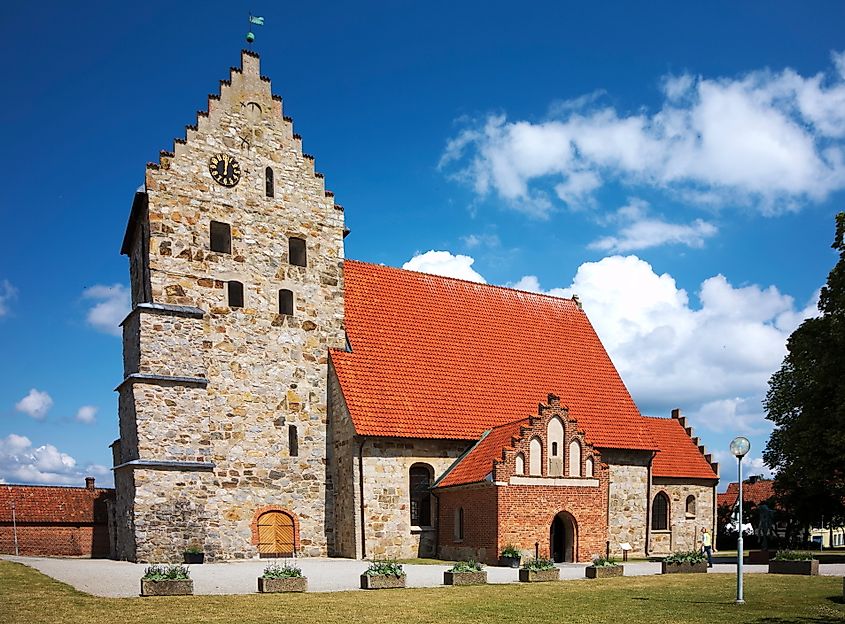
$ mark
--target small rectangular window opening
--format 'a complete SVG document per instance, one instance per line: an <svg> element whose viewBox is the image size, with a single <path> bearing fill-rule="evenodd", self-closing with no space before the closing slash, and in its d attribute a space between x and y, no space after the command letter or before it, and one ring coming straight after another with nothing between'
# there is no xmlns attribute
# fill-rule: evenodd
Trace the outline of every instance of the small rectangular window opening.
<svg viewBox="0 0 845 624"><path fill-rule="evenodd" d="M266 197L274 198L274 175L272 167L267 167L265 171L265 185Z"/></svg>
<svg viewBox="0 0 845 624"><path fill-rule="evenodd" d="M307 266L306 249L305 239L292 237L289 240L289 264L297 266Z"/></svg>
<svg viewBox="0 0 845 624"><path fill-rule="evenodd" d="M291 290L281 289L279 292L279 314L286 315L293 315L294 311L293 294Z"/></svg>
<svg viewBox="0 0 845 624"><path fill-rule="evenodd" d="M228 304L230 308L244 308L244 297L243 284L236 281L229 281L227 285L228 293Z"/></svg>
<svg viewBox="0 0 845 624"><path fill-rule="evenodd" d="M223 253L231 253L231 229L229 224L215 221L211 221L210 226L210 247L211 251Z"/></svg>
<svg viewBox="0 0 845 624"><path fill-rule="evenodd" d="M288 426L289 452L290 456L298 456L298 432L296 426L292 424Z"/></svg>

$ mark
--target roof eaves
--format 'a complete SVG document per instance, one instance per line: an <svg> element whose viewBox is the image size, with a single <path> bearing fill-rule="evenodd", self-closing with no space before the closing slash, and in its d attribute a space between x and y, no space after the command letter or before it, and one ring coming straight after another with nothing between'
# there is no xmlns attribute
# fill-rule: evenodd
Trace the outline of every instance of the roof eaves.
<svg viewBox="0 0 845 624"><path fill-rule="evenodd" d="M479 445L492 431L491 429L484 432L479 440L458 457L436 481L432 484L431 489L439 487L439 485L451 472L460 462L476 449Z"/></svg>

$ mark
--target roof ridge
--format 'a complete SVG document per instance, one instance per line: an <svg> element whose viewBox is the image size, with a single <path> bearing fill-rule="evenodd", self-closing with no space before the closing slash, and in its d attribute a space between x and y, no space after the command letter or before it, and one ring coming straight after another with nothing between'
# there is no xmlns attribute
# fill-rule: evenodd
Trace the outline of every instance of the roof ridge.
<svg viewBox="0 0 845 624"><path fill-rule="evenodd" d="M461 278L441 275L408 269L347 258L344 263L349 262L357 264L370 266L375 268L426 276L444 280L449 280L464 283L471 285L491 288L501 290L526 294L556 301L568 302L578 307L572 298L559 297L545 293L539 293L486 282L477 282Z"/></svg>

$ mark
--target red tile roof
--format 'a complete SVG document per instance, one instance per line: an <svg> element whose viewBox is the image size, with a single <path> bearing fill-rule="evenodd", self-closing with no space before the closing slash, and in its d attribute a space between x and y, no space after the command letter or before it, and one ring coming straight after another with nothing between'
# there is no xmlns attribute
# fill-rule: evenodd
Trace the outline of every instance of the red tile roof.
<svg viewBox="0 0 845 624"><path fill-rule="evenodd" d="M690 437L677 418L666 418L644 417L652 436L659 448L652 465L652 475L660 477L686 477L691 478L714 479L718 477L697 446Z"/></svg>
<svg viewBox="0 0 845 624"><path fill-rule="evenodd" d="M554 392L586 433L587 441L599 447L642 449L656 448L629 393L584 312L571 300L347 260L344 265L346 328L352 351L333 350L331 355L356 431L361 435L476 440L490 428L535 414L538 403Z"/></svg>
<svg viewBox="0 0 845 624"><path fill-rule="evenodd" d="M96 488L92 489L76 487L15 485L2 484L0 488L0 522L12 523L12 502L15 507L15 520L19 523L43 523L47 524L70 523L76 524L107 523L106 500L114 498L114 489Z"/></svg>
<svg viewBox="0 0 845 624"><path fill-rule="evenodd" d="M435 485L440 487L481 482L492 472L494 461L502 458L502 453L505 448L512 448L512 438L519 437L521 427L529 424L528 418L514 422L502 425L491 430L465 455L457 461L450 471L446 471L444 478Z"/></svg>
<svg viewBox="0 0 845 624"><path fill-rule="evenodd" d="M761 479L754 482L743 481L743 504L748 503L761 504L766 502L773 498L775 494L774 489L774 481L770 479ZM717 495L718 504L719 508L724 506L733 507L736 503L738 496L738 482L733 482L728 484L726 492Z"/></svg>

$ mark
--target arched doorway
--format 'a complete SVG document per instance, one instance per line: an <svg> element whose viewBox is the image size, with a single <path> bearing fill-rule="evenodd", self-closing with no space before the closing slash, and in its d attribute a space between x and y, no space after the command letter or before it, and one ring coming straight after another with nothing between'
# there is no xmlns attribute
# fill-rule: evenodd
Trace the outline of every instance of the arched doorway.
<svg viewBox="0 0 845 624"><path fill-rule="evenodd" d="M555 562L577 562L577 526L574 517L567 512L563 511L556 515L552 522L550 530L550 547L551 559Z"/></svg>
<svg viewBox="0 0 845 624"><path fill-rule="evenodd" d="M260 557L289 557L294 555L295 547L295 534L293 518L287 513L280 511L267 511L258 517L258 548Z"/></svg>

